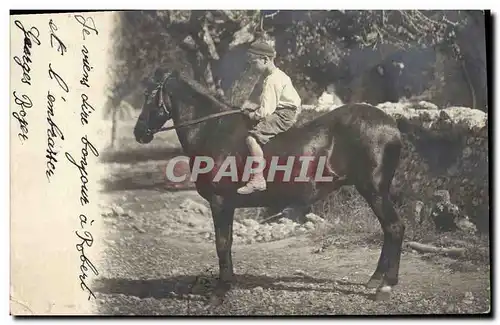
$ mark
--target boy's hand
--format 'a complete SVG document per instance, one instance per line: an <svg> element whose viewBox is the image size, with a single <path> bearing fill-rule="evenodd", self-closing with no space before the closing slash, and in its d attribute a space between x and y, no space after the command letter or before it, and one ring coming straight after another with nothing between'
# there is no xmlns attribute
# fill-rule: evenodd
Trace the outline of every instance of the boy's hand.
<svg viewBox="0 0 500 325"><path fill-rule="evenodd" d="M245 115L250 119L256 121L260 119L261 118L257 115L255 110L247 109L243 109L243 114Z"/></svg>

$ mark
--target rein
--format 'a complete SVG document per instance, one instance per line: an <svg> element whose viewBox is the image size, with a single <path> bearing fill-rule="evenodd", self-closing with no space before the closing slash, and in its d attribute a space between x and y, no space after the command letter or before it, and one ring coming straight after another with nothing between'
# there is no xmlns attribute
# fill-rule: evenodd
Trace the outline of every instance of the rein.
<svg viewBox="0 0 500 325"><path fill-rule="evenodd" d="M212 114L193 120L178 124L173 126L167 127L163 127L157 130L155 133L172 130L175 129L192 125L200 123L211 119L218 118L223 116L241 113L244 111L241 109L235 109L237 110L233 110L216 113Z"/></svg>

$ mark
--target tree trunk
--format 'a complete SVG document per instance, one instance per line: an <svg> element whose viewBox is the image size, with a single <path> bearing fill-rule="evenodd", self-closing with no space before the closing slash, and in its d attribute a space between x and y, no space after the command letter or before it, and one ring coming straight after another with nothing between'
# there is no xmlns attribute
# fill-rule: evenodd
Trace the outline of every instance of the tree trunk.
<svg viewBox="0 0 500 325"><path fill-rule="evenodd" d="M117 132L117 123L118 123L117 119L118 115L118 111L119 107L118 106L114 106L113 108L112 119L111 138L111 149L114 149L116 144Z"/></svg>

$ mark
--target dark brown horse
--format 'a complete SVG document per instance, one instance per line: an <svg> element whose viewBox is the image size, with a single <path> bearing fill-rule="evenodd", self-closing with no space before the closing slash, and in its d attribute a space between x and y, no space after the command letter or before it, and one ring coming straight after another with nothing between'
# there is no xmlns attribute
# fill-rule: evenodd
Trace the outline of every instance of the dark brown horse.
<svg viewBox="0 0 500 325"><path fill-rule="evenodd" d="M326 174L334 178L328 182L316 182L312 176L305 182L268 182L267 190L246 195L237 195L236 190L243 182L216 182L212 179L218 168L195 180L198 193L210 203L215 230L216 246L220 269L219 279L212 297L214 303L220 303L234 279L231 249L233 217L235 209L241 207L267 207L278 208L307 206L344 185L353 185L366 200L379 220L384 234L384 240L377 266L366 286L377 289L376 299L388 299L393 286L398 283L398 277L402 242L405 228L389 197L389 191L394 174L399 162L402 145L400 132L394 119L376 107L364 104L349 104L337 108L311 121L280 134L263 147L266 156L293 157L312 156L316 159L327 157ZM176 72L158 70L155 75L153 86L147 88L145 103L134 130L135 139L140 143L149 143L157 131L170 119L177 125L216 113L235 109L222 100L210 94L205 88ZM230 155L243 160L248 154L244 140L247 130L248 120L241 113L220 118L211 119L193 126L178 128L176 132L185 153L188 157L207 156L214 158L216 168Z"/></svg>

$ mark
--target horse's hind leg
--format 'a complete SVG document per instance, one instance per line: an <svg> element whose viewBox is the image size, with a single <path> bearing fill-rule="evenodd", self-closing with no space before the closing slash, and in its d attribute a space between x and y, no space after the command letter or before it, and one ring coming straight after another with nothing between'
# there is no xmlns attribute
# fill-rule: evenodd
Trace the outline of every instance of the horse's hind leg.
<svg viewBox="0 0 500 325"><path fill-rule="evenodd" d="M384 240L377 266L375 271L367 284L368 287L378 287L377 292L377 299L384 299L389 298L393 286L398 283L398 279L401 250L405 227L394 207L389 197L389 189L399 157L399 147L397 142L394 147L384 150L384 156L380 163L373 171L371 175L371 179L356 185L357 189L366 200L379 220L384 234Z"/></svg>
<svg viewBox="0 0 500 325"><path fill-rule="evenodd" d="M391 287L398 283L398 277L402 243L405 227L398 215L394 207L387 194L381 194L364 189L358 189L361 194L368 202L378 219L382 227L384 238L383 244L377 266L375 271L366 286L371 288L378 287L378 295L380 299L390 295Z"/></svg>
<svg viewBox="0 0 500 325"><path fill-rule="evenodd" d="M213 306L222 303L224 296L229 290L234 279L234 275L231 250L233 237L233 230L232 232L234 214L235 208L221 197L216 197L210 202L215 231L215 237L216 249L219 261L219 278L211 300Z"/></svg>

